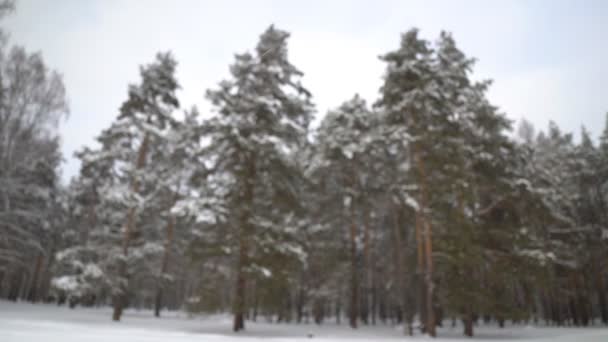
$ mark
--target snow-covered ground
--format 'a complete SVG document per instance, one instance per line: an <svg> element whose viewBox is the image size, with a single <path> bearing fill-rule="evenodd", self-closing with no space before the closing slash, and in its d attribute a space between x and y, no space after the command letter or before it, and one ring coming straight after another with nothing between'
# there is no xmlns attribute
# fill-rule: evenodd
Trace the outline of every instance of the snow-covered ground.
<svg viewBox="0 0 608 342"><path fill-rule="evenodd" d="M188 342L192 341L229 342L253 342L265 339L271 339L276 342L287 341L291 342L312 340L328 342L337 341L419 340L427 338L421 336L409 337L403 336L400 328L381 325L374 327L362 327L355 332L344 325L326 324L322 326L311 324L276 324L247 322L247 332L236 334L231 332L230 316L218 316L190 318L184 313L166 313L161 319L155 318L150 311L127 311L120 323L110 321L110 308L98 309L78 308L72 310L64 306L18 303L0 301L0 342L29 342L33 341L54 342L98 341L119 342ZM523 327L519 326L502 329L487 326L477 328L474 340L485 342L491 341L546 342L608 342L608 328L573 328ZM460 327L454 329L446 328L439 331L440 337L436 341L449 341L470 340L462 337Z"/></svg>

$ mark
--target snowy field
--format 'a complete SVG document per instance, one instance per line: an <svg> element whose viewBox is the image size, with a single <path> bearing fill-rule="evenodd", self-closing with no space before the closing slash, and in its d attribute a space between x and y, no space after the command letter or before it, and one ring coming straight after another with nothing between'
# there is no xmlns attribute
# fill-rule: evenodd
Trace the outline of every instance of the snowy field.
<svg viewBox="0 0 608 342"><path fill-rule="evenodd" d="M123 342L183 342L190 341L231 342L235 341L250 342L269 339L276 342L285 341L347 341L408 340L429 340L422 336L408 337L402 336L400 328L380 325L376 327L362 327L355 332L344 325L327 324L322 326L311 324L287 324L248 323L246 332L237 334L231 332L231 321L229 316L219 316L190 318L184 313L171 313L160 319L154 318L150 311L127 311L120 323L110 322L110 309L95 309L58 307L54 305L35 305L0 301L0 342L29 342L33 341L56 342L96 341ZM608 328L556 328L534 327L514 327L502 329L495 327L477 327L475 341L562 342L608 342ZM461 336L461 327L453 329L446 328L439 331L440 337L435 341L471 341Z"/></svg>

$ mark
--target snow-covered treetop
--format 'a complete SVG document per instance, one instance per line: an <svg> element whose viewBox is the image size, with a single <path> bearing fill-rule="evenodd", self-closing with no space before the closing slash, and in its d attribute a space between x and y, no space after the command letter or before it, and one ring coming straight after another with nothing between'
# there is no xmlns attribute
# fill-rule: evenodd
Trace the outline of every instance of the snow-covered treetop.
<svg viewBox="0 0 608 342"><path fill-rule="evenodd" d="M177 63L170 52L157 53L155 62L140 68L140 73L142 80L140 85L129 85L128 100L124 102L120 109L119 119L140 117L137 121L149 123L163 130L167 122L172 122L171 115L174 110L179 107L179 102L177 98L176 91L180 87L175 77L175 71Z"/></svg>
<svg viewBox="0 0 608 342"><path fill-rule="evenodd" d="M318 144L321 148L325 158L335 158L341 155L347 159L352 159L355 154L365 153L368 145L371 141L370 133L371 125L371 113L367 106L366 102L357 94L350 100L342 104L339 108L328 112L321 124L318 131ZM337 151L338 156L334 155Z"/></svg>
<svg viewBox="0 0 608 342"><path fill-rule="evenodd" d="M230 68L232 79L221 82L219 89L208 91L207 96L218 109L219 114L226 117L230 117L230 121L223 121L223 124L233 125L242 138L248 138L260 130L265 130L264 135L281 139L285 143L292 143L300 139L310 123L313 107L310 101L310 94L300 83L301 72L287 60L287 39L290 35L284 31L278 30L271 26L261 35L256 51L256 55L245 53L236 56L236 62Z"/></svg>

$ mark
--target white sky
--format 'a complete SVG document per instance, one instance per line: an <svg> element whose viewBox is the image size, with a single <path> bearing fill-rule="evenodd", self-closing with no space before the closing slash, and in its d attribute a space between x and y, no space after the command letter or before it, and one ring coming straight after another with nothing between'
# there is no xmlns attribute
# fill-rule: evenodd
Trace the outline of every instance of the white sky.
<svg viewBox="0 0 608 342"><path fill-rule="evenodd" d="M92 144L95 136L116 117L120 104L126 99L128 83L138 82L138 65L152 61L157 51L172 50L178 61L178 78L182 86L180 97L184 109L196 104L204 114L211 109L202 95L227 75L235 53L253 49L261 32L271 23L293 34L289 43L291 61L305 73L304 84L313 94L319 116L358 93L372 103L376 99L384 67L377 56L398 47L401 33L414 26L420 28L423 37L434 40L442 29L451 31L460 47L467 55L479 59L474 77L494 79L489 98L514 120L525 117L543 130L552 118L564 130L578 132L583 123L597 138L603 129L608 103L605 82L608 77L608 19L608 1L465 1L379 1L301 1L109 0L91 1L69 0L50 1L20 0L17 4L17 12L5 20L4 26L11 32L11 42L21 44L31 51L42 51L46 63L64 75L71 108L70 118L61 125L65 160L64 176L66 180L78 172L78 164L72 153L82 146Z"/></svg>

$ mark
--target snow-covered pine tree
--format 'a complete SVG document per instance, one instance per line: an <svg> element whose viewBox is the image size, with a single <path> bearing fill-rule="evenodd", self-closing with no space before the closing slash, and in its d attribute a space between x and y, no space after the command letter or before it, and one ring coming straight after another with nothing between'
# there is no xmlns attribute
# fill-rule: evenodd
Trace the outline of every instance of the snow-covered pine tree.
<svg viewBox="0 0 608 342"><path fill-rule="evenodd" d="M122 105L117 119L99 137L100 149L86 149L79 154L83 166L78 181L84 195L77 198L76 210L81 218L78 224L88 231L82 240L84 246L77 245L59 253L58 261L71 266L66 269L67 274L55 281L57 288L78 288L72 284L87 284L87 265L95 265L95 278L102 279L112 296L114 308L113 320L119 320L126 304L130 277L140 282L154 272L158 273L157 261L161 260L166 236L159 227L163 226L159 208L167 201L159 195L167 186L158 177L160 168L150 167L149 162L161 162L163 158L162 149L169 146L169 132L175 121L172 117L179 104L175 93L179 86L175 78L176 62L169 53L158 53L155 62L140 68L141 84L129 86L129 97Z"/></svg>
<svg viewBox="0 0 608 342"><path fill-rule="evenodd" d="M213 157L216 179L222 182L223 200L228 213L224 227L233 238L232 245L236 247L235 264L234 331L243 330L246 301L247 278L256 273L271 276L265 265L257 263L261 255L271 253L296 254L301 250L291 243L294 224L290 213L297 204L297 194L293 192L293 177L298 176L291 156L305 140L313 108L309 93L299 82L302 73L287 60L287 45L288 33L270 26L261 36L254 53L245 53L236 56L236 62L230 67L231 79L221 82L218 89L208 91L207 95L217 110L217 116L208 122L210 143L208 150Z"/></svg>
<svg viewBox="0 0 608 342"><path fill-rule="evenodd" d="M505 307L494 311L491 305L498 302L507 303L509 299L495 300L503 291L504 277L492 284L489 280L499 274L507 278L515 275L504 251L512 250L518 229L517 224L518 212L512 207L516 200L514 164L512 158L514 147L506 134L510 129L510 121L487 101L485 94L490 82L474 82L469 79L475 61L468 58L459 50L450 34L443 32L437 43L437 60L435 65L441 98L448 111L446 126L441 145L444 152L448 151L451 159L443 161L443 176L451 184L444 188L446 196L443 200L443 229L437 233L437 251L445 256L437 266L441 282L458 285L441 288L444 310L461 315L465 326L465 335L473 336L473 315L478 311L491 312L498 317L509 314ZM469 274L465 280L461 274ZM493 274L498 268L502 271Z"/></svg>
<svg viewBox="0 0 608 342"><path fill-rule="evenodd" d="M418 269L425 277L418 287L426 293L420 295L419 311L425 323L424 329L433 337L441 308L462 315L466 323L465 334L472 335L472 318L476 300L481 303L489 297L480 292L482 275L478 274L479 263L490 250L482 242L484 220L475 211L502 201L502 197L510 196L515 189L511 182L514 176L509 154L513 147L506 135L511 123L484 99L489 82L476 83L469 80L474 61L466 57L457 47L451 35L442 33L434 51L427 42L418 38L416 29L403 35L400 49L382 57L388 64L379 104L383 117L381 128L394 155L400 155L399 167L403 170L403 176L395 178L398 198L415 211ZM464 285L437 289L436 282L452 283L465 273L472 275ZM503 237L510 244L515 236L514 226L509 226ZM445 256L435 261L435 255Z"/></svg>
<svg viewBox="0 0 608 342"><path fill-rule="evenodd" d="M61 234L61 242L55 255L54 276L52 280L52 288L53 296L61 303L67 299L72 307L79 303L91 306L107 287L99 257L101 251L97 250L98 225L103 219L105 213L100 204L100 188L109 175L109 166L106 160L92 160L93 151L85 148L75 154L81 161L81 167L80 174L72 180L67 190L66 211L68 216L65 227Z"/></svg>
<svg viewBox="0 0 608 342"><path fill-rule="evenodd" d="M146 197L150 199L149 206L153 211L160 212L164 221L161 225L163 229L157 229L155 241L162 241L162 255L158 269L151 272L157 275L157 283L155 291L155 315L160 317L160 311L163 304L163 297L169 284L176 281L177 272L172 265L172 260L185 262L188 258L186 254L191 240L195 235L199 224L208 223L214 219L211 214L210 204L211 198L205 188L208 172L204 162L204 150L201 145L201 140L204 127L200 124L198 111L195 107L190 110L184 112L182 120L174 120L170 126L163 144L156 144L151 146L150 161L146 169L147 173L155 176L149 180L148 188L153 189Z"/></svg>
<svg viewBox="0 0 608 342"><path fill-rule="evenodd" d="M601 155L595 145L588 131L583 126L581 130L580 142L575 148L574 174L577 187L577 195L575 199L576 214L578 225L585 233L583 239L586 249L588 258L583 262L584 272L589 275L591 279L586 280L589 290L578 295L585 300L592 301L593 293L597 293L597 298L601 319L604 324L608 323L608 309L604 282L605 274L601 262L607 258L605 244L606 234L605 229L608 219L608 209L606 202L605 189L601 189L604 180L601 175L602 163Z"/></svg>
<svg viewBox="0 0 608 342"><path fill-rule="evenodd" d="M428 187L436 182L434 173L438 168L442 154L441 143L445 130L446 112L439 97L437 79L433 69L433 52L427 41L418 38L418 30L413 29L402 35L400 47L380 57L387 65L383 84L380 90L381 95L377 104L384 116L382 125L387 133L397 138L391 147L397 150L406 148L411 166L402 171L407 174L399 188L405 190L398 195L408 204L415 209L416 217L416 235L418 254L418 270L421 290L425 289L419 298L419 311L426 330L431 336L435 336L435 318L433 306L433 292L432 221L429 215L433 211L428 207L432 201L429 197L434 191Z"/></svg>
<svg viewBox="0 0 608 342"><path fill-rule="evenodd" d="M67 299L73 307L75 304L92 305L97 300L104 302L106 293L117 291L120 283L116 270L117 258L120 258L120 242L122 237L120 227L122 221L120 210L125 208L126 198L125 177L121 173L121 165L132 155L131 142L128 125L113 123L109 128L103 131L97 139L101 146L97 149L84 148L76 153L81 162L80 174L71 183L68 203L70 216L68 229L64 232L62 248L56 254L55 276L53 286L57 297L62 301Z"/></svg>
<svg viewBox="0 0 608 342"><path fill-rule="evenodd" d="M362 246L357 246L361 236L360 230L367 230L368 226L360 228L360 222L364 221L362 215L367 215L366 207L360 204L365 204L366 186L372 176L368 173L370 161L372 115L363 99L356 94L352 99L344 103L337 109L329 112L322 121L318 131L315 143L315 153L309 172L322 182L323 195L328 201L340 204L337 212L332 211L331 224L347 228L348 233L350 266L349 270L350 278L349 323L352 328L357 328L357 323L359 316L360 294L360 266L358 261Z"/></svg>
<svg viewBox="0 0 608 342"><path fill-rule="evenodd" d="M581 276L591 249L587 248L581 249L590 230L582 225L577 210L577 206L579 194L578 173L581 161L576 154L576 147L573 142L571 134L563 134L556 124L551 122L547 133L540 133L525 155L525 161L522 165L522 174L525 178L519 184L532 196L537 198L531 203L533 210L526 211L525 234L529 243L529 248L517 250L518 254L537 260L543 266L543 270L535 280L537 295L542 301L542 311L546 319L562 325L567 316L577 325L588 323L589 319L584 309L585 291L580 291L583 280Z"/></svg>
<svg viewBox="0 0 608 342"><path fill-rule="evenodd" d="M179 105L176 95L176 91L179 87L175 74L176 62L170 53L159 53L156 57L156 61L140 69L142 81L140 85L130 85L128 99L122 104L117 121L124 122L130 126L132 138L132 147L137 151L130 161L126 161L125 167L133 203L129 205L124 224L124 234L122 244L122 252L124 260L119 262L118 271L121 283L121 287L114 294L114 307L113 320L120 320L125 301L126 290L128 282L127 261L131 240L140 233L136 225L138 207L145 207L146 203L137 200L143 198L142 184L147 183L145 178L154 177L154 173L146 173L146 165L149 151L153 145L162 144L166 137L166 132L174 120L172 116Z"/></svg>

